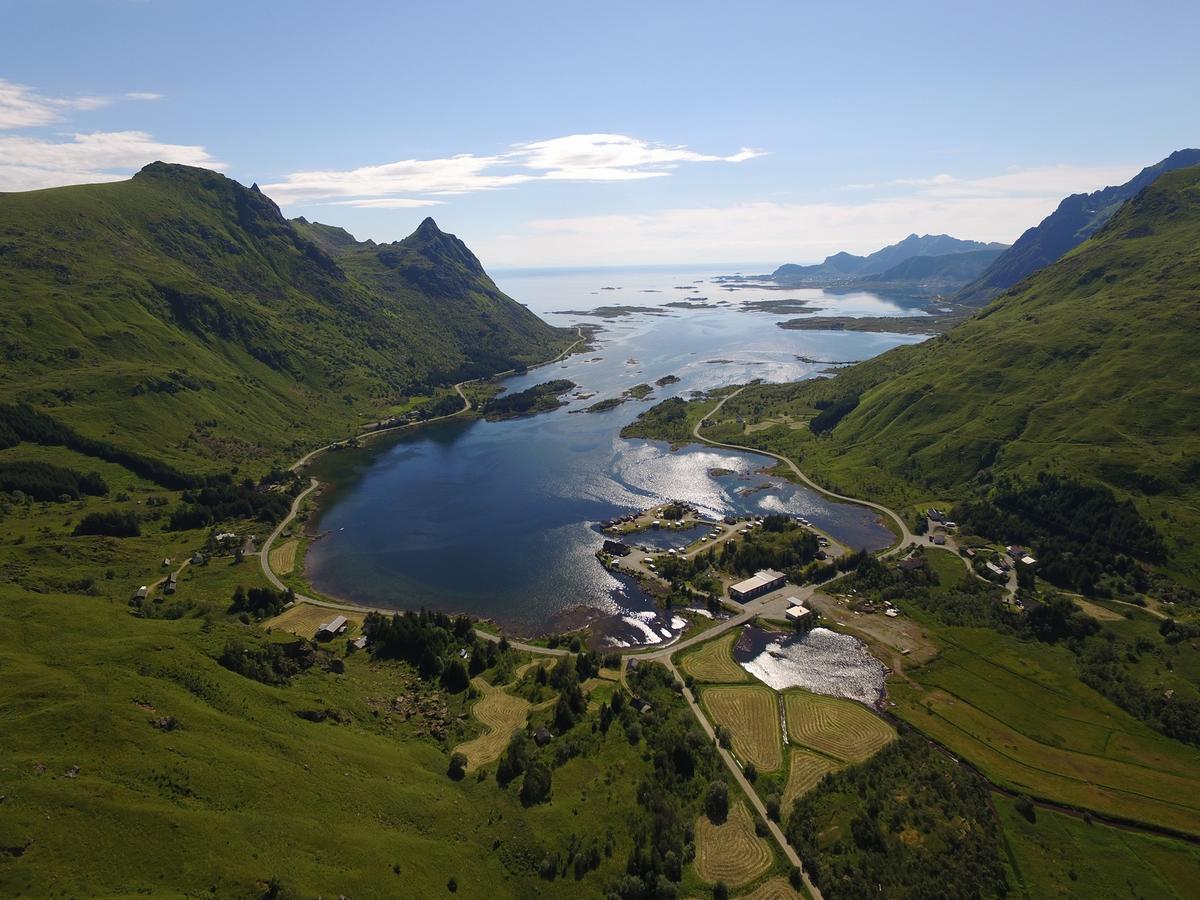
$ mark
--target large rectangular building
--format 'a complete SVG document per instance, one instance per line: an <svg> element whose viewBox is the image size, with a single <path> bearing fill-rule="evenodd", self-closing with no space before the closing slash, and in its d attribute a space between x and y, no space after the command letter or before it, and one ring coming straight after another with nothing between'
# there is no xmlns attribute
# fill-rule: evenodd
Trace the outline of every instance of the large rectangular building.
<svg viewBox="0 0 1200 900"><path fill-rule="evenodd" d="M783 586L786 582L786 576L773 570L765 569L739 583L730 586L729 594L732 599L744 602L766 594Z"/></svg>

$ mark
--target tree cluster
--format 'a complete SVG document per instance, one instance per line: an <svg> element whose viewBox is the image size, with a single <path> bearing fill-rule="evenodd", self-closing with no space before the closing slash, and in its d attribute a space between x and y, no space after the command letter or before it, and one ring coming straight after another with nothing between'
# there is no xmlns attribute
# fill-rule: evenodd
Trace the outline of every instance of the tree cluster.
<svg viewBox="0 0 1200 900"><path fill-rule="evenodd" d="M138 516L131 510L108 510L87 513L72 531L75 536L88 535L100 535L123 538L140 536L141 532Z"/></svg>
<svg viewBox="0 0 1200 900"><path fill-rule="evenodd" d="M42 462L31 461L27 462L14 462L0 463L0 492L21 492L39 501L56 501L64 496L75 501L86 495L102 496L108 493L108 485L98 473L82 473L66 468Z"/></svg>
<svg viewBox="0 0 1200 900"><path fill-rule="evenodd" d="M1129 500L1119 501L1106 486L1086 484L1042 471L1034 482L1000 481L985 498L956 504L951 515L966 529L1013 544L1029 545L1036 549L1040 575L1051 583L1087 594L1095 594L1106 574L1129 582L1133 590L1145 590L1146 576L1137 561L1160 563L1166 560L1166 547L1161 535L1145 520Z"/></svg>
<svg viewBox="0 0 1200 900"><path fill-rule="evenodd" d="M284 591L278 591L268 586L252 587L248 590L240 585L235 588L229 609L230 613L245 613L257 619L267 618L282 612L286 605L294 600L294 592L289 588Z"/></svg>
<svg viewBox="0 0 1200 900"><path fill-rule="evenodd" d="M292 496L287 492L260 490L250 478L236 483L230 475L210 476L204 488L187 491L181 496L181 503L172 511L168 527L172 530L184 530L205 527L224 521L241 518L257 520L268 524L278 522L286 516L290 509Z"/></svg>
<svg viewBox="0 0 1200 900"><path fill-rule="evenodd" d="M787 823L787 833L824 896L832 900L881 896L1002 898L1009 890L1000 851L1003 842L989 804L989 788L981 777L937 752L919 735L908 732L866 762L828 776L798 801ZM846 822L841 831L830 826Z"/></svg>

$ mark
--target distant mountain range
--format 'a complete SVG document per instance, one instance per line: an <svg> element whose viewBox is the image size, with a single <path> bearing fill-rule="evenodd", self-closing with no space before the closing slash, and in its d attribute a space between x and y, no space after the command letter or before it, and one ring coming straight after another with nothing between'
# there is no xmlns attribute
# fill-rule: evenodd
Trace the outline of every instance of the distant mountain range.
<svg viewBox="0 0 1200 900"><path fill-rule="evenodd" d="M1074 194L1064 199L1055 211L1038 225L1029 229L1003 254L955 296L954 301L967 305L983 305L1037 270L1057 260L1097 232L1125 201L1133 197L1164 173L1200 163L1200 149L1184 149L1173 153L1165 159L1144 169L1134 178L1122 185L1102 189L1089 194Z"/></svg>
<svg viewBox="0 0 1200 900"><path fill-rule="evenodd" d="M813 265L784 264L775 270L769 278L781 284L803 286L844 286L858 282L879 286L912 287L923 285L930 289L949 286L953 290L976 277L1006 249L1006 245L958 239L947 235L918 235L914 234L864 257L842 252L829 256L821 264Z"/></svg>
<svg viewBox="0 0 1200 900"><path fill-rule="evenodd" d="M342 229L283 217L278 207L255 186L248 188L216 172L154 162L127 181L0 195L0 282L6 289L0 320L5 355L0 360L0 402L26 402L92 437L110 436L128 449L179 462L186 469L222 467L267 448L276 452L343 435L409 397L429 394L437 386L547 359L573 339L500 292L467 247L427 218L409 238L393 243L359 242Z"/></svg>

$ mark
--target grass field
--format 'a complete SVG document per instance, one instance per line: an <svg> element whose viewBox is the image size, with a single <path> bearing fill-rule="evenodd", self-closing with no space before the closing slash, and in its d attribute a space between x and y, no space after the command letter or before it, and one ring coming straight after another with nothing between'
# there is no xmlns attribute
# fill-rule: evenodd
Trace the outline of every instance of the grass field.
<svg viewBox="0 0 1200 900"><path fill-rule="evenodd" d="M1084 897L1094 900L1125 898L1184 899L1195 897L1200 879L1200 847L1182 841L1112 827L1044 809L1037 809L1035 823L1031 823L1017 812L1012 799L996 794L992 799L1003 826L1014 889L1011 896L1035 900L1058 897Z"/></svg>
<svg viewBox="0 0 1200 900"><path fill-rule="evenodd" d="M274 630L283 630L310 639L314 636L318 628L338 615L344 615L350 624L346 635L353 635L361 631L365 614L339 610L334 610L302 602L297 602L277 616L263 621L262 626Z"/></svg>
<svg viewBox="0 0 1200 900"><path fill-rule="evenodd" d="M775 693L764 684L749 685L721 685L705 687L701 693L702 704L713 722L729 729L732 737L732 749L742 763L753 763L759 771L772 773L782 766L782 755L779 712Z"/></svg>
<svg viewBox="0 0 1200 900"><path fill-rule="evenodd" d="M800 748L793 748L789 755L790 761L787 781L782 796L782 805L785 815L790 809L795 800L813 788L825 775L843 768L841 764L827 756Z"/></svg>
<svg viewBox="0 0 1200 900"><path fill-rule="evenodd" d="M946 647L940 659L911 673L912 682L895 682L890 686L898 714L981 769L993 781L1048 800L1200 834L1200 751L1157 734L1076 679L1072 656L1065 648L1023 642L981 629L940 629L939 638Z"/></svg>
<svg viewBox="0 0 1200 900"><path fill-rule="evenodd" d="M736 888L748 884L763 874L771 867L774 858L770 843L756 835L753 817L743 800L731 805L727 820L720 825L715 825L705 816L698 817L696 824L696 853L694 864L698 877L709 883L723 882L728 886Z"/></svg>
<svg viewBox="0 0 1200 900"><path fill-rule="evenodd" d="M472 680L472 684L482 695L472 709L473 716L487 729L484 734L456 746L453 750L464 753L468 760L466 771L470 773L498 759L508 744L514 730L524 726L532 705L524 699L508 692L506 688L491 685L486 681L478 677Z"/></svg>
<svg viewBox="0 0 1200 900"><path fill-rule="evenodd" d="M738 636L738 632L731 632L703 644L682 657L679 662L680 668L697 681L704 682L731 683L750 681L750 674L733 660L732 648Z"/></svg>
<svg viewBox="0 0 1200 900"><path fill-rule="evenodd" d="M785 692L784 698L789 738L793 742L850 763L862 762L894 739L896 733L887 723L856 702L813 694L796 689Z"/></svg>
<svg viewBox="0 0 1200 900"><path fill-rule="evenodd" d="M785 877L776 877L768 880L749 893L740 896L738 900L804 900L804 896L796 891Z"/></svg>
<svg viewBox="0 0 1200 900"><path fill-rule="evenodd" d="M298 542L296 539L290 539L271 549L269 556L269 563L272 570L277 574L281 575L291 573L295 567Z"/></svg>

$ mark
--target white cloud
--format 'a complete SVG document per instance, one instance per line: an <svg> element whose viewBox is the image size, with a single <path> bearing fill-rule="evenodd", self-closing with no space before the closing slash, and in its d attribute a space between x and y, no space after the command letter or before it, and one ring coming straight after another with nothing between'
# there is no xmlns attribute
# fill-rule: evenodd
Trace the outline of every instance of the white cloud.
<svg viewBox="0 0 1200 900"><path fill-rule="evenodd" d="M128 92L121 98L101 96L85 96L70 98L49 97L41 94L29 87L0 78L0 130L37 127L62 121L65 113L72 111L90 111L106 107L121 99L137 101L151 101L161 99L161 94L150 92Z"/></svg>
<svg viewBox="0 0 1200 900"><path fill-rule="evenodd" d="M664 177L681 163L712 162L739 163L762 154L747 147L730 156L705 155L679 146L665 146L624 135L596 133L570 135L552 139L518 144L504 154L483 156L463 154L441 159L409 160L348 170L317 170L292 173L282 182L265 185L263 190L282 203L314 202L336 198L361 198L343 201L347 205L372 205L400 194L457 194L498 189L538 180L598 182Z"/></svg>
<svg viewBox="0 0 1200 900"><path fill-rule="evenodd" d="M29 87L0 78L0 130L41 126L60 121L66 111L85 111L98 109L110 105L113 101L110 97L88 96L72 98L59 98L43 96Z"/></svg>
<svg viewBox="0 0 1200 900"><path fill-rule="evenodd" d="M1087 168L1055 166L1035 169L1016 170L985 178L962 180L946 176L909 180L908 190L855 203L748 203L717 207L690 207L640 213L543 219L528 222L522 231L474 241L474 249L491 265L604 265L709 261L715 262L812 263L840 250L867 254L912 233L946 233L965 239L1009 242L1050 213L1066 194L1124 182L1136 173L1136 168Z"/></svg>
<svg viewBox="0 0 1200 900"><path fill-rule="evenodd" d="M57 141L0 134L0 191L30 190L78 183L120 180L133 171L154 160L220 169L225 167L201 146L164 143L142 131L76 133L68 140Z"/></svg>

